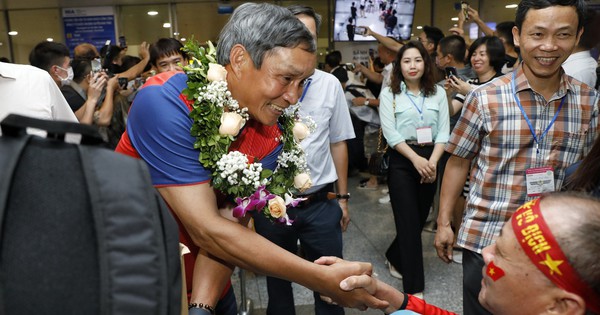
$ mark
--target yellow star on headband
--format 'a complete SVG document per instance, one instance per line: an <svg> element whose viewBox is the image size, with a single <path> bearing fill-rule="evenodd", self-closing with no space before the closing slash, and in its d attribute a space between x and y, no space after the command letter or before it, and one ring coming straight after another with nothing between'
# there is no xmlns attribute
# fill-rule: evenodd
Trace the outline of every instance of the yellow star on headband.
<svg viewBox="0 0 600 315"><path fill-rule="evenodd" d="M495 272L494 268L490 268L489 271L489 273L492 277L495 273Z"/></svg>
<svg viewBox="0 0 600 315"><path fill-rule="evenodd" d="M546 253L546 260L540 262L540 264L545 265L550 269L550 273L552 276L555 272L562 276L562 272L560 271L559 266L565 261L561 260L553 260L548 253L547 255Z"/></svg>

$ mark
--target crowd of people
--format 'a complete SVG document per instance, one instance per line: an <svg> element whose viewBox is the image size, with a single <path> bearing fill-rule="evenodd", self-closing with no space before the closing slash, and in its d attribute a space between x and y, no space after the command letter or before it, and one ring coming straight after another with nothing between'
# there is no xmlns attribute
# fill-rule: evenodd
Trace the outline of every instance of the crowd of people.
<svg viewBox="0 0 600 315"><path fill-rule="evenodd" d="M209 81L224 81L228 94L248 120L233 134L230 148L271 172L287 167L285 158L291 142L299 141L311 179L302 181L283 206L290 221L278 225L257 210L238 217L233 213L246 204L213 188L215 171L205 164L192 129L207 128L194 119L194 100L186 93L193 75L182 71L191 59L180 42L168 37L140 47L139 57L127 56L125 47L106 45L99 50L91 44L81 44L71 53L63 43L41 42L30 52L30 66L0 62L0 94L9 95L0 107L0 118L10 113L97 125L111 150L146 161L153 183L179 223L180 239L192 252L184 258L189 314L237 314L237 302L229 281L235 265L267 276L268 314L295 314L291 282L298 283L314 291L315 314L344 314L344 307L381 309L387 314L406 309L425 314L451 314L440 306L428 305L423 299L426 289L421 236L429 215L436 228L434 247L443 262L456 261L462 253L464 314L540 314L547 310L561 314L600 314L600 268L596 261L600 246L600 148L596 62L589 52L598 44L592 31L597 20L582 0L522 0L512 22L499 23L495 31L486 27L474 8L467 11L486 35L471 42L462 31L463 15L447 37L438 27L426 26L416 40L401 42L365 27L365 35L378 39L378 56L368 64L343 64L340 52L329 53L324 70L316 69L316 39L323 19L312 8L298 4L285 8L267 3L239 5L222 30L216 49L216 63L222 66L218 80L208 67L203 74ZM359 189L376 189L386 181L396 232L385 255L391 276L402 279L402 291L376 279L370 263L342 260L342 235L349 223L348 173L361 164L349 153L362 150L364 158L370 158L380 145L379 136L387 143L389 166L386 176L371 175L361 183ZM310 116L316 123L309 134L285 129L284 114L296 107L299 116ZM264 187L256 191L273 216L278 196L264 195ZM361 1L352 18L374 10L374 1ZM252 218L254 230L247 228Z"/></svg>

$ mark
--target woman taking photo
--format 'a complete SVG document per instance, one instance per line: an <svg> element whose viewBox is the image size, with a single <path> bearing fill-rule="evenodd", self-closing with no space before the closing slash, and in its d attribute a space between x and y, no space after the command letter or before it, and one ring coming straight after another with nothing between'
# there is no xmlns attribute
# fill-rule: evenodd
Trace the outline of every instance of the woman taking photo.
<svg viewBox="0 0 600 315"><path fill-rule="evenodd" d="M422 44L416 41L411 41L402 47L398 53L392 73L391 86L384 89L380 96L380 116L383 133L390 147L390 166L388 176L388 182L397 235L386 253L391 275L397 277L403 276L404 292L419 295L424 289L424 278L421 233L432 203L436 188L437 163L443 152L445 144L449 137L449 118L447 98L443 88L436 85L433 73L434 65Z"/></svg>
<svg viewBox="0 0 600 315"><path fill-rule="evenodd" d="M502 42L497 36L486 36L479 38L473 42L469 48L468 60L477 77L466 82L455 76L448 77L446 83L447 88L459 92L452 101L451 111L450 116L461 112L466 94L478 86L489 82L497 77L502 75L501 69L505 63L505 50Z"/></svg>

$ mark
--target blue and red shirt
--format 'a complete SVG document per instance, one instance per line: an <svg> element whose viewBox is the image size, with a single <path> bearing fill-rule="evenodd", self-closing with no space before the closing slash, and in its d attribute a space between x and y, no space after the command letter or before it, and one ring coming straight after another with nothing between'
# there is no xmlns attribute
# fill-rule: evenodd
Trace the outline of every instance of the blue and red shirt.
<svg viewBox="0 0 600 315"><path fill-rule="evenodd" d="M194 146L195 139L190 132L193 122L189 115L192 110L192 102L181 93L187 86L187 76L182 72L165 72L150 78L136 96L129 113L127 127L115 151L144 160L149 168L152 182L155 187L162 187L208 183L211 178L211 171L203 167L198 158L200 153ZM237 150L261 162L264 168L274 170L277 164L277 157L282 148L281 131L278 125L267 126L250 119L229 149ZM191 255L184 255L186 270L186 279L188 290L192 288L192 272L198 249L180 221L176 217L180 232L180 241L190 249Z"/></svg>

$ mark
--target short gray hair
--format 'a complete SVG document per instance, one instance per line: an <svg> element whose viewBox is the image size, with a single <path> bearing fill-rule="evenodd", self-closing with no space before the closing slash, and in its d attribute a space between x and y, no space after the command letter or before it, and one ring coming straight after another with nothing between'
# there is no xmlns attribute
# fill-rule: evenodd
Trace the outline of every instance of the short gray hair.
<svg viewBox="0 0 600 315"><path fill-rule="evenodd" d="M312 53L316 52L316 44L312 35L304 25L287 9L267 3L256 4L252 3L244 3L238 7L220 33L217 49L217 59L222 66L230 63L229 54L234 45L239 44L243 45L250 55L256 68L260 70L265 54L271 53L273 49L280 47L293 48L300 46L305 50Z"/></svg>

